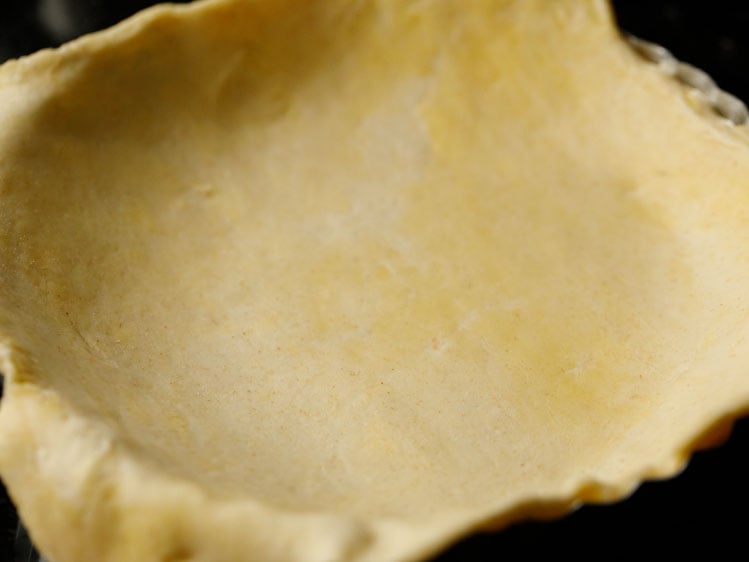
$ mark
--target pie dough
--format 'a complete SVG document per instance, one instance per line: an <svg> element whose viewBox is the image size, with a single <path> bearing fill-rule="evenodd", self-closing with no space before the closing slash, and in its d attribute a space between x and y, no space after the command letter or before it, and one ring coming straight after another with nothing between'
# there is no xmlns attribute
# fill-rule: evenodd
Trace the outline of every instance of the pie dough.
<svg viewBox="0 0 749 562"><path fill-rule="evenodd" d="M529 517L559 516L580 503L620 500L644 480L677 474L695 448L708 444L749 406L749 147L747 130L713 114L705 98L639 58L622 38L604 0L443 0L208 0L190 5L154 7L109 30L4 65L0 71L0 368L7 380L0 415L0 473L41 551L56 562L375 562L425 559L464 534Z"/></svg>

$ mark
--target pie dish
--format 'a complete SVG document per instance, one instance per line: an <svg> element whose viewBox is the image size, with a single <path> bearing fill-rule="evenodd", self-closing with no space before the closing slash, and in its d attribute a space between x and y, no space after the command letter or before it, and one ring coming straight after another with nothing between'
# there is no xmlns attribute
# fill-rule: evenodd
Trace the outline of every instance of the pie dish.
<svg viewBox="0 0 749 562"><path fill-rule="evenodd" d="M559 516L581 503L620 500L644 480L675 475L696 448L715 442L749 406L747 288L749 284L749 149L740 106L655 48L622 39L603 0L487 0L404 3L393 1L207 0L189 6L158 6L104 32L4 65L0 70L0 365L7 393L0 408L0 471L38 547L54 561L370 561L423 559L472 530L503 527L521 518Z"/></svg>

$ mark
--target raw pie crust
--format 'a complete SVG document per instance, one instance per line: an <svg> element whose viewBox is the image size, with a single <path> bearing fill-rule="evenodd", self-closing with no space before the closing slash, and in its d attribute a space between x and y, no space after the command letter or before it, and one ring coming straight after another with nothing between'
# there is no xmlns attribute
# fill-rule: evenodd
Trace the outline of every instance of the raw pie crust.
<svg viewBox="0 0 749 562"><path fill-rule="evenodd" d="M0 472L39 548L55 562L398 561L424 559L461 535L530 516L559 515L582 502L620 500L645 479L675 475L694 451L749 406L749 151L746 130L714 115L699 93L684 87L641 59L623 42L604 0L444 0L209 0L186 6L158 6L104 32L4 65L0 71L0 368L6 377L6 395L0 409Z"/></svg>

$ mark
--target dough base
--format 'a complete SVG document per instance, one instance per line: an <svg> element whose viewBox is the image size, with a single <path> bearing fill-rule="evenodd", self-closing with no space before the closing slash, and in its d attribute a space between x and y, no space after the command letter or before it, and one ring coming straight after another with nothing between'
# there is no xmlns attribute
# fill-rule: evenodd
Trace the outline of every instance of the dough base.
<svg viewBox="0 0 749 562"><path fill-rule="evenodd" d="M644 479L673 476L692 453L749 406L749 313L749 211L747 131L711 115L697 96L639 59L619 36L606 3L599 0L431 2L376 1L213 0L150 9L114 28L3 66L0 72L0 365L8 389L0 411L0 472L41 550L57 562L421 560L462 534L528 517L557 516L584 501L614 501L627 495Z"/></svg>

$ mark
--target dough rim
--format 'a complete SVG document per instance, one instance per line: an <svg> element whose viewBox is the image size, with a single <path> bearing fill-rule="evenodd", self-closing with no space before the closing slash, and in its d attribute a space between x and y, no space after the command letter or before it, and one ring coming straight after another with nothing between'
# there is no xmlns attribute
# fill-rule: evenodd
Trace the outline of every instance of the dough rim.
<svg viewBox="0 0 749 562"><path fill-rule="evenodd" d="M5 339L0 370L6 374L6 393L0 411L0 423L5 429L0 446L0 468L33 539L52 560L157 560L167 562L190 560L228 562L239 559L277 561L344 562L415 561L427 559L474 532L498 531L523 521L559 519L586 504L610 504L627 499L645 482L672 478L684 470L695 452L719 445L729 438L736 419L749 414L748 399L736 400L736 408L704 424L706 428L650 464L616 483L581 478L569 490L558 495L518 498L483 512L458 511L424 522L372 518L365 521L337 513L299 513L269 506L247 497L233 501L213 497L195 483L161 472L128 453L126 447L115 440L103 425L79 415L55 393L30 382L33 376ZM33 479L36 486L24 486L26 475L39 469L39 450L56 470L64 465L71 452L85 451L86 469ZM81 534L78 524L90 506L103 527L112 527L122 533L113 537L109 531ZM72 482L86 492L70 495L64 491ZM294 534L293 544L282 538ZM36 447L27 446L33 436ZM210 547L202 553L201 544Z"/></svg>

